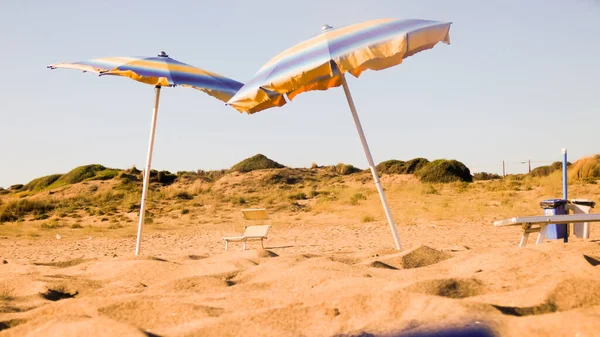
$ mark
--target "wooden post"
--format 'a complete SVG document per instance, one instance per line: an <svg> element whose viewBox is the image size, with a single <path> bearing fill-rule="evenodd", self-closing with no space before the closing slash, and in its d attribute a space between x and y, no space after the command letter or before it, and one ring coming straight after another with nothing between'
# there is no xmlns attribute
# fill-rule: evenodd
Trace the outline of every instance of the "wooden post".
<svg viewBox="0 0 600 337"><path fill-rule="evenodd" d="M505 167L505 162L503 159L502 164L502 172L504 178L506 176Z"/></svg>

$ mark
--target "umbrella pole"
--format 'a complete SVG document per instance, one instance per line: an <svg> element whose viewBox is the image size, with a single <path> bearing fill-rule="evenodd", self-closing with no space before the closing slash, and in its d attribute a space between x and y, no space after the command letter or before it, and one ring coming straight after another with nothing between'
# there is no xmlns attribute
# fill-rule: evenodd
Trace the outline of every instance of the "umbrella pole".
<svg viewBox="0 0 600 337"><path fill-rule="evenodd" d="M366 140L351 94L346 80L344 74L342 74L341 79L343 87L357 130L359 134L364 151L368 161L369 166L385 212L394 240L397 249L401 250L402 248L399 236L391 214L385 194L380 181L379 176Z"/></svg>
<svg viewBox="0 0 600 337"><path fill-rule="evenodd" d="M147 196L150 174L152 157L156 126L159 102L161 86L155 86L155 103L153 111L149 144L148 149L146 166L143 172L143 185L141 202L138 228L136 244L135 255L138 256L140 251L142 230L143 225L144 221Z"/></svg>

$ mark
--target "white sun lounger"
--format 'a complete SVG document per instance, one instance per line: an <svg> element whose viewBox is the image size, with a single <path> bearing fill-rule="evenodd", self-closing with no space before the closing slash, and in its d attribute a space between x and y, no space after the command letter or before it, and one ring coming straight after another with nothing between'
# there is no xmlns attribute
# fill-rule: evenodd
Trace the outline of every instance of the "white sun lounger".
<svg viewBox="0 0 600 337"><path fill-rule="evenodd" d="M529 233L539 232L538 238L535 244L541 244L545 238L546 230L548 224L577 223L581 223L600 222L600 214L566 214L564 215L534 216L516 217L495 221L493 226L513 226L520 225L523 229L523 234L520 242L519 247L524 247L527 243Z"/></svg>
<svg viewBox="0 0 600 337"><path fill-rule="evenodd" d="M237 242L243 242L243 251L247 250L246 249L246 242L249 241L256 240L256 241L260 240L262 248L264 249L264 245L263 240L267 238L267 235L271 227L270 223L263 225L255 225L245 226L244 233L240 236L223 237L223 240L225 240L225 250L228 250L228 241ZM245 220L257 221L269 222L269 217L265 209L243 209L242 213Z"/></svg>

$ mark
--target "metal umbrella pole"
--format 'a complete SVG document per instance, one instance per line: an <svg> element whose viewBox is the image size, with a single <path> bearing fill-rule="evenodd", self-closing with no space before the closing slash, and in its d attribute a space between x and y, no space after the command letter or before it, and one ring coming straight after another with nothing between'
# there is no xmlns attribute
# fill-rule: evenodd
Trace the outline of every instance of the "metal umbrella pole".
<svg viewBox="0 0 600 337"><path fill-rule="evenodd" d="M357 113L355 105L353 100L346 80L344 74L342 74L341 79L343 87L354 121L362 143L363 149L367 158L370 169L386 215L394 240L397 249L400 250L402 249L400 238L395 225L393 219L387 200L386 196L380 181L378 173L376 168L368 145Z"/></svg>

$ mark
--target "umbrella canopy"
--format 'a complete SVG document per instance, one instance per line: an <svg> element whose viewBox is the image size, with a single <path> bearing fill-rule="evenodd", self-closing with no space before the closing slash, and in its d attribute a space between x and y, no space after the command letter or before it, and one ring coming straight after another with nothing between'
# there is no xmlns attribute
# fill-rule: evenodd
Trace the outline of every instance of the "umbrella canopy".
<svg viewBox="0 0 600 337"><path fill-rule="evenodd" d="M244 84L211 72L180 62L169 57L165 52L161 52L157 57L109 57L71 63L61 63L49 65L50 69L64 68L96 73L101 76L108 75L124 76L140 82L155 86L155 102L152 119L146 166L145 166L137 237L135 255L139 255L141 244L142 231L144 220L154 141L161 87L166 86L181 86L194 88L204 92L224 102L230 99Z"/></svg>
<svg viewBox="0 0 600 337"><path fill-rule="evenodd" d="M168 57L164 51L156 57L108 57L70 63L61 63L49 65L48 68L53 69L59 68L80 70L86 72L92 72L101 75L114 75L127 77L137 81L155 86L179 86L190 87L202 91L224 102L230 99L244 84L215 73L192 66Z"/></svg>
<svg viewBox="0 0 600 337"><path fill-rule="evenodd" d="M325 90L332 87L343 86L346 97L386 215L397 249L401 249L400 239L365 136L345 77L346 71L358 78L366 69L381 70L401 63L404 59L421 51L433 48L439 42L450 43L449 32L451 23L417 19L411 20L379 19L335 29L327 25L323 26L322 33L296 45L273 58L262 67L227 103L240 112L254 113L268 108L285 104L284 95L290 100L300 93L315 90Z"/></svg>
<svg viewBox="0 0 600 337"><path fill-rule="evenodd" d="M411 20L379 19L334 29L325 25L322 33L292 47L276 56L264 65L227 103L240 112L254 113L271 107L286 104L280 97L267 92L285 94L291 100L300 93L312 90L324 90L342 85L341 75L348 72L358 78L366 69L380 70L402 63L403 59L434 46L439 42L449 43L449 35L450 23L415 19Z"/></svg>

